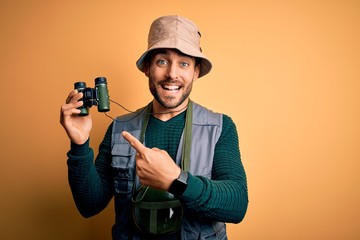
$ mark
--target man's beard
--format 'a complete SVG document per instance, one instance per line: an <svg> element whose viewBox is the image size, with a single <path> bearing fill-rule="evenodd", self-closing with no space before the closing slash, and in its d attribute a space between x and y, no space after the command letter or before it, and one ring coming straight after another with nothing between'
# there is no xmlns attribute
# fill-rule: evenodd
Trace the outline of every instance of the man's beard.
<svg viewBox="0 0 360 240"><path fill-rule="evenodd" d="M151 93L155 99L159 102L162 107L169 109L174 109L181 105L189 96L192 90L193 81L187 86L182 85L181 89L184 89L183 93L181 97L177 102L173 102L174 97L168 97L162 98L158 91L157 90L156 85L152 79L153 78L149 77L149 88ZM174 83L175 81L167 79L165 80L164 80L157 85L161 86L163 84L169 83Z"/></svg>

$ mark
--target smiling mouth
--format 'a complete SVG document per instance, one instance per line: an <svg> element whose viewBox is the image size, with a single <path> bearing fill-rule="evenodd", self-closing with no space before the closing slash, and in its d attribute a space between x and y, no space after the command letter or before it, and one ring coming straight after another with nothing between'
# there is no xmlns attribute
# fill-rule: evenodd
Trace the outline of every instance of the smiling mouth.
<svg viewBox="0 0 360 240"><path fill-rule="evenodd" d="M175 92L180 90L181 88L181 86L171 85L161 85L162 88L167 91Z"/></svg>

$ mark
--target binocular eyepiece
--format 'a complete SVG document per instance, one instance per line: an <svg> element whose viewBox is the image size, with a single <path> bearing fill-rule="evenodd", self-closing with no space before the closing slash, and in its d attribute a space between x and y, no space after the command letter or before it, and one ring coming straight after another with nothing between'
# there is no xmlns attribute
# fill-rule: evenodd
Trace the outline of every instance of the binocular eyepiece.
<svg viewBox="0 0 360 240"><path fill-rule="evenodd" d="M95 86L94 88L86 87L86 83L84 82L78 82L74 83L74 89L78 90L78 92L82 92L83 94L83 98L79 101L83 101L83 105L79 108L81 111L79 115L81 116L85 116L89 114L89 110L93 105L97 105L99 113L100 112L108 112L110 109L110 104L107 85L107 81L105 77L99 77L95 79Z"/></svg>

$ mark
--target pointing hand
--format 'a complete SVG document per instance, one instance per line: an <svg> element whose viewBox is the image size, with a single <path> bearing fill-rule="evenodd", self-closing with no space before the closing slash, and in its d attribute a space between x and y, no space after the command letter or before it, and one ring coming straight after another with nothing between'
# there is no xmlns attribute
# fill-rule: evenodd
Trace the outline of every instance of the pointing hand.
<svg viewBox="0 0 360 240"><path fill-rule="evenodd" d="M148 148L141 143L138 139L133 136L128 132L124 131L122 135L128 142L137 152L136 157L136 171L142 184L148 186L158 189L163 190L168 190L171 184L180 174L181 170L176 164L166 151L156 148Z"/></svg>

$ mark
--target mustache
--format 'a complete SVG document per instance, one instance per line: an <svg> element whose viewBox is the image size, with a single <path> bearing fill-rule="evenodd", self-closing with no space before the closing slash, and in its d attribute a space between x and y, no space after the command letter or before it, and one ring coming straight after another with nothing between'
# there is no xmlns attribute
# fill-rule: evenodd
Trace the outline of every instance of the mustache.
<svg viewBox="0 0 360 240"><path fill-rule="evenodd" d="M183 82L179 80L168 78L165 79L160 81L157 83L161 85L168 84L174 84L182 86L183 84Z"/></svg>

